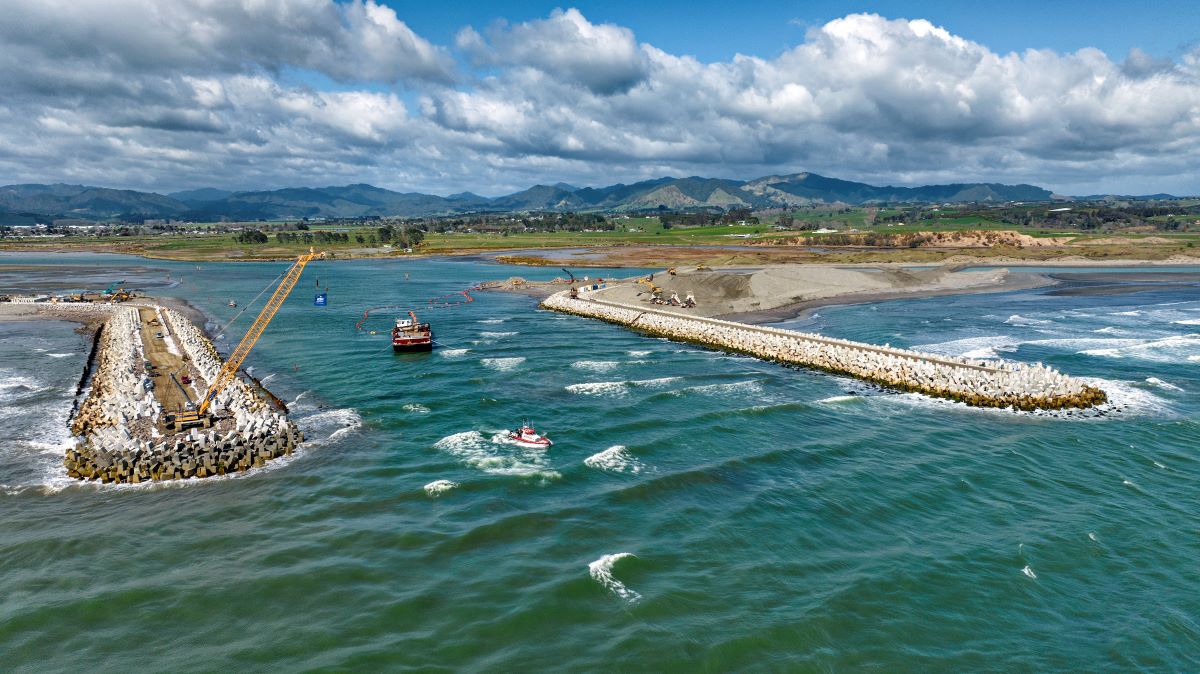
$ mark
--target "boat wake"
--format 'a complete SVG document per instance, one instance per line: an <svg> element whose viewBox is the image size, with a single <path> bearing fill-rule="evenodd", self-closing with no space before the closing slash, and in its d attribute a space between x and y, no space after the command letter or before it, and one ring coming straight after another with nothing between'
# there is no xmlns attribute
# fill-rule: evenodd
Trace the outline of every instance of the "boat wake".
<svg viewBox="0 0 1200 674"><path fill-rule="evenodd" d="M607 554L592 562L588 566L590 576L606 589L630 603L636 602L642 598L640 594L629 588L614 577L613 572L614 567L619 560L637 557L631 553L621 552L613 554Z"/></svg>
<svg viewBox="0 0 1200 674"><path fill-rule="evenodd" d="M466 465L486 473L505 476L538 477L547 480L560 478L561 474L551 468L547 452L543 449L520 445L511 439L507 430L493 431L490 437L473 430L458 433L442 438L434 444L434 448L452 455Z"/></svg>

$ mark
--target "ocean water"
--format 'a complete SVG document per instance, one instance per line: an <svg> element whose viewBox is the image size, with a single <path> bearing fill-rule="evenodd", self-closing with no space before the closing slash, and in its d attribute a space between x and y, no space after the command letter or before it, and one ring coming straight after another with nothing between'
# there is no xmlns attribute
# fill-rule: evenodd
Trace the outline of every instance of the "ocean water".
<svg viewBox="0 0 1200 674"><path fill-rule="evenodd" d="M1050 289L825 308L787 325L837 336L950 353L1044 362L1100 383L1113 397L1102 415L1045 416L988 410L871 389L854 381L644 337L616 326L539 311L530 297L480 292L471 304L425 312L441 345L433 354L393 355L384 334L395 311L373 313L364 335L353 329L366 306L418 304L488 278L549 278L559 270L504 267L480 260L322 262L311 266L250 358L255 373L290 406L310 442L292 459L228 479L127 487L84 486L62 478L57 463L87 344L67 322L0 322L0 665L6 671L554 670L729 671L1194 670L1200 663L1200 593L1196 592L1200 507L1200 290L1184 281L1129 294L1065 295ZM73 264L90 285L136 267L141 288L189 299L220 325L283 269L286 263L181 264L110 256L2 256L0 278L8 288L59 273L4 274L5 265ZM548 452L511 446L501 432L528 419L556 442ZM329 290L329 307L311 305L317 281ZM250 311L226 331L235 338L250 324Z"/></svg>

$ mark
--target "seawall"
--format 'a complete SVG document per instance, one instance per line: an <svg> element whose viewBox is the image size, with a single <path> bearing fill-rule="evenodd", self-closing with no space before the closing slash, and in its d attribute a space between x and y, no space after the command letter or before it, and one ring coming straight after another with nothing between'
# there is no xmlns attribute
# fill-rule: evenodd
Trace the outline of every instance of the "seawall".
<svg viewBox="0 0 1200 674"><path fill-rule="evenodd" d="M544 299L543 308L623 325L651 335L754 356L759 358L853 377L894 389L959 401L972 406L1010 408L1021 410L1085 408L1104 403L1108 398L1102 390L1041 364L1032 365L1009 361L987 361L943 356L887 346L879 346L776 328L747 325L724 320L692 316L656 308L631 306L606 300L591 299L584 293L574 300L566 290Z"/></svg>

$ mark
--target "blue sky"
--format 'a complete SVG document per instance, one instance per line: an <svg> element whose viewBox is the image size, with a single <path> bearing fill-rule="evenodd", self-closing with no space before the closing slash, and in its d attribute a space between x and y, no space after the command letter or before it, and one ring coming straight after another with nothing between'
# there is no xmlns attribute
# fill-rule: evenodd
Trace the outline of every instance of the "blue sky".
<svg viewBox="0 0 1200 674"><path fill-rule="evenodd" d="M744 179L806 171L877 184L909 185L972 181L1038 184L1063 194L1200 192L1200 2L1115 3L1070 1L950 2L684 2L679 0L554 3L378 0L6 0L0 38L0 182L66 182L166 191L210 186L239 190L366 183L403 191L497 195L561 181L583 186L687 175Z"/></svg>
<svg viewBox="0 0 1200 674"><path fill-rule="evenodd" d="M1200 2L1183 0L1157 0L1153 2L1121 2L1073 0L1009 0L1001 2L879 0L871 2L756 0L752 2L701 2L682 0L641 1L615 0L565 3L462 0L436 3L389 0L388 4L414 29L436 42L452 44L455 33L466 24L481 28L498 19L516 23L544 17L557 7L577 7L592 21L616 23L633 29L639 39L676 54L690 54L706 61L727 60L737 53L770 57L803 41L806 29L852 13L876 13L892 18L927 19L957 35L985 44L997 52L1021 51L1030 48L1073 51L1086 47L1097 47L1114 59L1121 59L1135 46L1156 57L1176 57L1200 40Z"/></svg>

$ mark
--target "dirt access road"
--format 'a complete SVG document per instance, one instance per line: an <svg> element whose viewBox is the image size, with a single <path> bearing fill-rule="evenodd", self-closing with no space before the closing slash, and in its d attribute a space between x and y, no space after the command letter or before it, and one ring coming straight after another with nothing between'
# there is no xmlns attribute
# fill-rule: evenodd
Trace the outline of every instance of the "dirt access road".
<svg viewBox="0 0 1200 674"><path fill-rule="evenodd" d="M187 397L170 375L174 374L182 385L182 376L186 374L194 379L196 375L183 358L183 351L172 335L168 326L160 322L154 308L139 307L140 328L146 359L155 367L149 371L159 375L150 377L155 384L154 393L164 411L177 411L185 409L189 402L188 396L193 400L198 400L202 394L196 391L197 384L183 385L187 390Z"/></svg>

